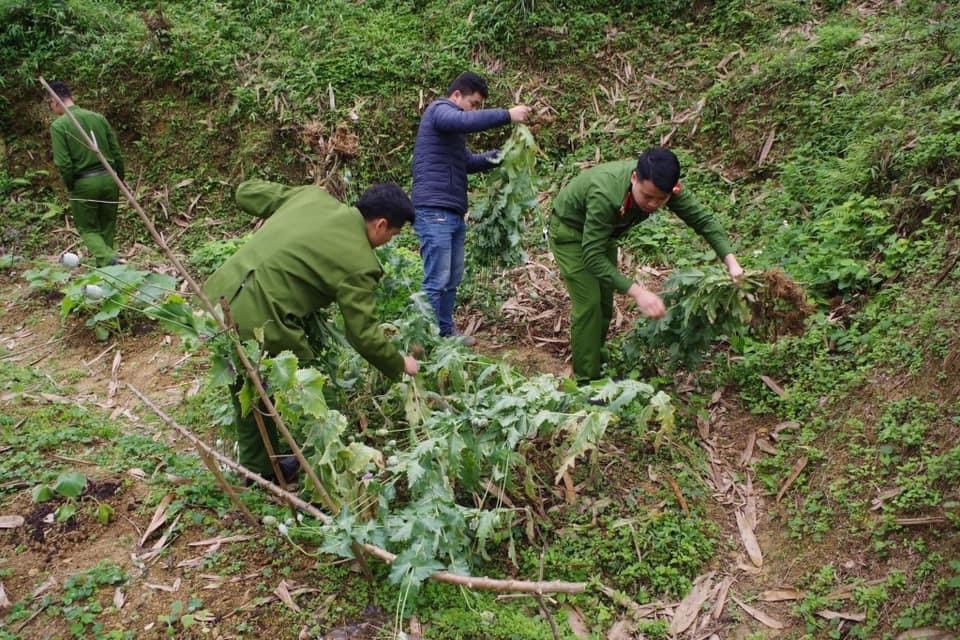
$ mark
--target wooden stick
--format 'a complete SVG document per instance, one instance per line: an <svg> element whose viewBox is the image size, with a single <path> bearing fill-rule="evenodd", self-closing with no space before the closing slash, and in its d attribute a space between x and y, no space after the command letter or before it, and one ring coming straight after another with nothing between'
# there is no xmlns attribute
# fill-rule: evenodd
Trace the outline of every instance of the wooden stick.
<svg viewBox="0 0 960 640"><path fill-rule="evenodd" d="M251 526L258 527L259 523L243 502L239 498L233 488L223 475L217 463L212 457L208 455L205 449L194 445L201 458L208 468L214 475L220 485Z"/></svg>
<svg viewBox="0 0 960 640"><path fill-rule="evenodd" d="M263 417L257 405L255 404L249 408L253 415L271 466L276 481L279 486L285 490L287 490L286 480L280 468L276 455L269 437Z"/></svg>

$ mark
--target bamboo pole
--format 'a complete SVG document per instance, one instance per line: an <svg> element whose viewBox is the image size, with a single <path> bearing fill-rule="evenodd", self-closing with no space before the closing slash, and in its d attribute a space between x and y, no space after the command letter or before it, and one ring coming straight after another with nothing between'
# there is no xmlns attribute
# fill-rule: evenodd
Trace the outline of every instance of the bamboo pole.
<svg viewBox="0 0 960 640"><path fill-rule="evenodd" d="M249 524L254 527L259 527L258 521L243 502L239 498L231 485L227 482L215 460L210 456L206 448L194 445L204 463L214 476L234 504L241 512Z"/></svg>

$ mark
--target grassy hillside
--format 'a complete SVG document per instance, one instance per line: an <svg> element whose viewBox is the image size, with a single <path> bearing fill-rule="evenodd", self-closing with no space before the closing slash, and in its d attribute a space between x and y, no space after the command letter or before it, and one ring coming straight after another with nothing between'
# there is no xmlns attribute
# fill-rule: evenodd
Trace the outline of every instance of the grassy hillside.
<svg viewBox="0 0 960 640"><path fill-rule="evenodd" d="M960 442L957 239L960 212L960 9L951 3L748 0L623 2L396 0L130 2L113 0L0 0L0 128L2 134L0 264L7 274L2 317L0 512L38 514L35 487L54 486L60 472L83 471L95 486L115 483L123 490L100 500L131 523L81 501L72 528L96 532L97 551L72 534L69 516L45 531L81 559L68 570L43 562L45 527L1 532L0 575L12 604L1 611L0 637L36 637L47 624L55 637L199 637L202 629L240 637L316 637L333 631L380 638L419 619L430 638L671 637L893 638L953 637L960 633ZM197 554L186 541L250 532L203 464L133 399L116 402L117 369L102 352L112 343L155 395L183 386L167 407L181 423L216 443L225 403L202 350L188 360L169 353L164 331L130 308L104 318L78 298L82 275L60 277L50 258L75 243L49 147L49 121L37 77L70 81L80 105L102 111L117 128L139 202L196 275L208 273L252 227L231 205L232 187L249 176L322 184L348 199L376 180L406 185L419 111L465 68L489 77L491 106L532 105L543 211L529 218L524 243L536 267L510 273L474 266L464 289L466 315L486 327L479 356L435 346L420 384L388 388L345 351L326 354L324 397L345 416L344 449L355 440L392 455L410 486L381 500L397 510L384 528L341 522L335 532L289 521L289 537L270 524L255 538L207 555L200 569L175 565ZM604 412L564 380L534 375L563 370L565 295L555 282L528 274L552 271L539 230L551 197L580 167L630 156L653 144L669 144L684 162L684 184L720 215L751 278L739 292L724 280L706 246L669 216L657 216L627 235L624 259L668 291L674 310L664 323L635 322L629 307L612 345L610 374L666 392L676 424L651 411L645 392ZM482 575L591 583L583 595L508 599L403 578L398 567L417 575L440 567ZM402 341L428 340L405 298L418 285L414 237L406 233L388 255L384 303ZM167 492L176 495L166 523L177 540L149 572L127 556ZM400 555L394 569L372 562L373 581L337 562L337 532L381 542ZM170 272L137 217L124 212L119 241L135 268ZM449 444L450 428L466 439L471 456L412 458L427 440ZM545 413L582 416L582 438L534 429ZM242 497L257 516L284 522L290 514L251 489ZM317 591L296 593L300 609L266 599L282 577ZM424 420L420 441L397 446L395 429L415 431L411 401L445 425ZM204 590L209 575L254 577L236 587ZM501 145L510 131L498 130L469 140L477 150ZM582 444L584 455L561 481L557 462ZM110 605L111 588L144 594L129 606ZM506 300L533 309L517 323L502 308ZM410 473L438 482L434 503ZM142 585L183 580L183 590L171 593ZM58 585L45 595L29 595L50 575ZM426 543L431 527L459 534ZM749 552L749 532L756 536L763 562ZM608 598L595 584L613 586L623 598ZM764 299L780 282L790 294ZM679 630L688 606L697 620Z"/></svg>

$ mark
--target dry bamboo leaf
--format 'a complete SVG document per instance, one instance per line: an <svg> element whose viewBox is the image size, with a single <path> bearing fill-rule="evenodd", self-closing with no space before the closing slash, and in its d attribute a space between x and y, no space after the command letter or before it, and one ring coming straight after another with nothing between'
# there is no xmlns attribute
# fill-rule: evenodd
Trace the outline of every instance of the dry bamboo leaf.
<svg viewBox="0 0 960 640"><path fill-rule="evenodd" d="M766 626L775 629L780 630L785 629L787 625L762 611L744 603L735 596L731 594L731 598L746 612L751 616Z"/></svg>
<svg viewBox="0 0 960 640"><path fill-rule="evenodd" d="M776 499L776 503L779 504L783 496L796 480L806 466L808 462L807 456L804 456L795 462L788 477L778 492Z"/></svg>
<svg viewBox="0 0 960 640"><path fill-rule="evenodd" d="M120 366L122 361L122 353L118 350L115 354L111 368L111 378L108 385L107 398L108 402L114 398L119 387L118 375Z"/></svg>
<svg viewBox="0 0 960 640"><path fill-rule="evenodd" d="M771 444L769 440L765 438L759 438L756 440L755 447L770 455L775 455L778 453L775 447Z"/></svg>
<svg viewBox="0 0 960 640"><path fill-rule="evenodd" d="M772 127L761 150L757 163L757 166L762 166L764 163L774 143L776 134L776 127Z"/></svg>
<svg viewBox="0 0 960 640"><path fill-rule="evenodd" d="M117 587L115 590L113 598L113 604L116 609L122 609L126 601L126 597L124 593L121 588Z"/></svg>
<svg viewBox="0 0 960 640"><path fill-rule="evenodd" d="M744 508L744 514L747 523L751 530L755 531L759 523L757 497L753 489L751 477L747 474L746 498Z"/></svg>
<svg viewBox="0 0 960 640"><path fill-rule="evenodd" d="M590 633L582 616L576 609L570 608L567 612L567 622L574 635L579 638L589 638Z"/></svg>
<svg viewBox="0 0 960 640"><path fill-rule="evenodd" d="M0 581L0 610L3 610L12 606L12 603L9 599L5 592L4 584Z"/></svg>
<svg viewBox="0 0 960 640"><path fill-rule="evenodd" d="M741 556L736 565L739 570L750 575L759 575L763 573L763 569L747 563L743 561Z"/></svg>
<svg viewBox="0 0 960 640"><path fill-rule="evenodd" d="M408 636L408 640L421 640L422 636L422 626L418 619L416 615L412 615L409 621L409 626L410 630Z"/></svg>
<svg viewBox="0 0 960 640"><path fill-rule="evenodd" d="M902 493L903 489L898 487L881 492L877 497L871 500L871 510L880 510L886 501L895 497Z"/></svg>
<svg viewBox="0 0 960 640"><path fill-rule="evenodd" d="M606 636L606 640L632 640L635 626L633 622L627 619L621 619L611 627Z"/></svg>
<svg viewBox="0 0 960 640"><path fill-rule="evenodd" d="M166 510L174 498L174 493L169 493L162 498L154 513L152 520L144 533L139 543L139 547L143 547L147 539L164 523L166 516Z"/></svg>
<svg viewBox="0 0 960 640"><path fill-rule="evenodd" d="M511 499L496 485L489 480L485 480L484 485L484 489L496 497L499 503L504 504L513 509L515 506Z"/></svg>
<svg viewBox="0 0 960 640"><path fill-rule="evenodd" d="M756 431L751 431L748 435L744 450L739 459L739 466L745 466L752 460L754 446L756 442Z"/></svg>
<svg viewBox="0 0 960 640"><path fill-rule="evenodd" d="M670 83L662 80L660 80L649 74L645 74L643 77L645 81L651 84L674 91L676 90L676 87Z"/></svg>
<svg viewBox="0 0 960 640"><path fill-rule="evenodd" d="M218 537L192 542L187 545L193 547L197 546L218 545L235 542L240 542L253 539L257 536L249 535L234 535L236 536Z"/></svg>
<svg viewBox="0 0 960 640"><path fill-rule="evenodd" d="M181 561L176 564L176 568L195 568L202 565L207 558L207 554L203 555Z"/></svg>
<svg viewBox="0 0 960 640"><path fill-rule="evenodd" d="M800 423L793 421L787 421L775 424L771 431L771 435L775 440L780 432L785 430L792 429L796 429L800 427Z"/></svg>
<svg viewBox="0 0 960 640"><path fill-rule="evenodd" d="M139 468L132 468L127 470L127 474L131 476L140 480L144 480L148 477L145 471Z"/></svg>
<svg viewBox="0 0 960 640"><path fill-rule="evenodd" d="M758 568L762 567L763 561L763 555L754 533L742 511L738 509L735 513L738 527L740 532L742 542L750 560Z"/></svg>
<svg viewBox="0 0 960 640"><path fill-rule="evenodd" d="M710 425L709 421L698 415L696 418L696 425L701 439L706 440L710 437Z"/></svg>
<svg viewBox="0 0 960 640"><path fill-rule="evenodd" d="M735 580L734 576L727 576L720 583L716 599L711 609L710 616L714 621L718 621L723 613L728 595L729 590Z"/></svg>
<svg viewBox="0 0 960 640"><path fill-rule="evenodd" d="M712 577L714 573L710 572L697 578L692 589L682 600L674 612L668 632L673 635L681 633L690 627L696 619L703 605L713 590Z"/></svg>
<svg viewBox="0 0 960 640"><path fill-rule="evenodd" d="M176 527L182 515L180 512L164 533L152 546L149 550L136 557L136 560L142 563L152 562L157 560L168 542L172 533Z"/></svg>
<svg viewBox="0 0 960 640"><path fill-rule="evenodd" d="M861 587L869 587L878 585L886 582L887 578L885 577L867 581L857 584L851 584L845 585L829 593L825 598L827 601L834 600L847 599L852 597L854 589Z"/></svg>
<svg viewBox="0 0 960 640"><path fill-rule="evenodd" d="M739 49L731 52L726 55L719 61L715 67L716 70L726 74L726 65L730 63L735 57L743 55L743 51Z"/></svg>
<svg viewBox="0 0 960 640"><path fill-rule="evenodd" d="M766 602L775 602L797 600L801 599L805 596L803 592L793 588L785 588L779 589L766 590L760 594L759 599Z"/></svg>
<svg viewBox="0 0 960 640"><path fill-rule="evenodd" d="M5 515L0 517L0 529L10 529L22 527L25 521L23 517L19 515Z"/></svg>
<svg viewBox="0 0 960 640"><path fill-rule="evenodd" d="M72 399L63 396L45 392L39 393L39 397L47 401L52 403L63 404L78 404L78 402ZM25 393L24 397L30 397L32 398L36 396L27 396Z"/></svg>
<svg viewBox="0 0 960 640"><path fill-rule="evenodd" d="M53 587L57 585L57 579L51 576L47 578L47 580L42 583L35 588L31 595L31 599L35 599Z"/></svg>
<svg viewBox="0 0 960 640"><path fill-rule="evenodd" d="M575 486L569 473L569 471L565 471L562 476L564 487L565 501L566 499L567 504L574 504L577 498L577 494Z"/></svg>
<svg viewBox="0 0 960 640"><path fill-rule="evenodd" d="M151 548L152 551L157 552L161 551L167 543L170 536L182 516L182 512L177 514L177 515L173 522L169 525L164 533L161 537Z"/></svg>
<svg viewBox="0 0 960 640"><path fill-rule="evenodd" d="M928 516L926 517L904 518L896 518L896 524L903 526L919 526L931 524L941 524L947 521L945 517L933 516Z"/></svg>
<svg viewBox="0 0 960 640"><path fill-rule="evenodd" d="M786 393L784 389L770 377L765 375L761 375L760 378L763 383L772 391L780 397L786 397Z"/></svg>
<svg viewBox="0 0 960 640"><path fill-rule="evenodd" d="M677 482L668 474L664 474L665 479L668 484L674 493L680 507L685 515L689 515L689 509L685 499Z"/></svg>
<svg viewBox="0 0 960 640"><path fill-rule="evenodd" d="M718 389L712 394L707 406L712 407L718 405L722 398L723 392L722 388Z"/></svg>
<svg viewBox="0 0 960 640"><path fill-rule="evenodd" d="M273 592L281 601L294 611L301 611L300 607L294 602L289 592L286 580L282 580Z"/></svg>
<svg viewBox="0 0 960 640"><path fill-rule="evenodd" d="M817 615L828 620L834 620L838 619L854 621L855 622L861 622L866 619L866 615L862 613L839 612L830 610L821 610L816 612Z"/></svg>
<svg viewBox="0 0 960 640"><path fill-rule="evenodd" d="M151 589L174 593L178 591L182 582L181 578L177 577L172 585L165 585L150 583L144 583L144 587L145 586Z"/></svg>
<svg viewBox="0 0 960 640"><path fill-rule="evenodd" d="M906 631L898 635L895 640L955 640L956 635L951 632L946 631L930 627L925 627Z"/></svg>
<svg viewBox="0 0 960 640"><path fill-rule="evenodd" d="M188 220L192 219L192 214L202 196L202 193L196 195L193 199L188 206L186 211L184 215Z"/></svg>

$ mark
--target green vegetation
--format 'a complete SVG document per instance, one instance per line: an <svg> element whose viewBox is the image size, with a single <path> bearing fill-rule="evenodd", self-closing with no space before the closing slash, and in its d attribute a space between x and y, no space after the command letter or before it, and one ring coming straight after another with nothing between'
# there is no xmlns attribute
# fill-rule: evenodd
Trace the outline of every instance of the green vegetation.
<svg viewBox="0 0 960 640"><path fill-rule="evenodd" d="M471 147L507 150L501 171L474 183L476 216L463 299L493 325L514 284L491 269L543 254L542 229L550 198L582 165L623 158L665 140L681 155L683 180L729 229L749 280L737 289L703 243L670 215L657 215L623 239L628 270L644 264L660 271L670 314L659 322L639 322L612 341L608 373L624 380L581 390L554 376L527 377L498 359L472 354L438 340L422 316L415 238L407 232L380 253L386 273L377 304L398 343L427 349L419 380L390 387L341 343L336 313L315 320L324 345L317 363L298 363L286 355L259 363L326 487L345 508L331 526L297 520L253 490L241 497L257 517L275 519L254 539L203 557L203 572L242 577L261 554L267 558L252 594L267 599L281 577L296 576L321 590L300 599L301 611L265 603L288 630L302 626L315 635L363 617L366 601L396 616L416 614L433 637L547 638L573 635L566 609L581 611L594 638L628 614L594 587L600 581L640 604L677 600L708 570L727 571L731 518L718 512L711 466L754 431L767 448L731 474L764 495L767 560L804 595L776 614L793 624L784 637L888 638L925 627L960 632L960 495L956 243L960 191L960 10L952 3L754 0L621 2L388 0L309 2L252 1L6 0L0 3L0 126L2 137L0 267L8 283L24 284L0 315L61 309L59 332L129 341L142 321L182 337L193 350L214 332L147 248L153 241L130 212L123 214L119 238L133 265L67 272L52 261L76 241L65 221L66 202L52 165L37 75L70 81L81 104L104 112L119 132L140 202L196 277L206 277L244 241L253 223L231 204L231 187L247 176L321 184L348 200L372 182L390 179L406 186L418 113L461 69L479 70L491 79L490 107L525 102L535 109L529 132L472 135ZM87 371L78 362L58 371L0 345L0 495L8 506L57 510L49 535L67 535L67 525L113 527L122 515L146 521L169 492L168 516L186 540L231 534L243 528L224 523L235 508L193 453L176 450L156 431L130 428L94 402L74 401ZM107 605L113 587L139 583L131 567L105 563L72 568L53 591L29 598L44 576L1 571L13 604L0 618L0 639L46 624L60 637L138 638L142 628L170 637L209 633L207 612L227 613L209 591L172 594L145 618ZM587 593L548 600L506 599L421 581L436 568L507 577L589 581ZM221 356L208 371L198 356L200 391L172 409L179 420L211 442L228 437L229 405L220 383L232 381L237 367ZM142 502L90 501L75 488L125 476L133 466L148 478ZM372 563L373 583L336 562L352 539L375 542L399 555L392 567ZM220 629L246 638L278 635L259 616L244 612ZM742 573L734 591L752 604L764 585ZM1 554L13 563L38 544L22 535ZM666 619L653 617L635 627L649 637L668 637ZM712 451L700 446L704 421L728 439ZM728 604L727 612L762 638L765 629ZM823 609L863 614L860 620L825 619ZM19 328L2 323L5 340Z"/></svg>

